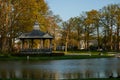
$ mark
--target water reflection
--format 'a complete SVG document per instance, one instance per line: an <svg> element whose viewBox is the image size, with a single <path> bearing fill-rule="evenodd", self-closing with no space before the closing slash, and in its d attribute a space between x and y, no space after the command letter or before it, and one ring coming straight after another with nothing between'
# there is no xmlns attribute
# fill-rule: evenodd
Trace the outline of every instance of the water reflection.
<svg viewBox="0 0 120 80"><path fill-rule="evenodd" d="M120 75L120 59L112 58L110 59L92 59L74 60L59 60L43 61L33 62L27 61L21 62L23 61L0 61L0 78L16 78L33 79L42 79L40 80L47 79L55 80L62 79L72 79L89 78L107 78L112 75L114 77L118 77L116 76Z"/></svg>

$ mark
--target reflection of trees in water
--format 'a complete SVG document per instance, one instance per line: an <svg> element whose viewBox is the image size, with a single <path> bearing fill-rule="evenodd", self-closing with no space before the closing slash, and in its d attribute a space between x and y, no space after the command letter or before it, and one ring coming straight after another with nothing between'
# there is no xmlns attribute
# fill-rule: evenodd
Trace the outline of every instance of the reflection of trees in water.
<svg viewBox="0 0 120 80"><path fill-rule="evenodd" d="M16 70L9 70L9 71L5 69L1 69L3 70L0 70L0 78L16 78L17 74L15 71Z"/></svg>
<svg viewBox="0 0 120 80"><path fill-rule="evenodd" d="M113 74L112 70L106 70L105 72L105 76L108 78L111 76L113 76Z"/></svg>
<svg viewBox="0 0 120 80"><path fill-rule="evenodd" d="M22 70L22 72L23 76L21 77L28 79L41 79L39 80L46 79L54 79L58 78L57 72L55 73L47 71L39 70Z"/></svg>
<svg viewBox="0 0 120 80"><path fill-rule="evenodd" d="M117 70L106 70L105 73L105 77L109 78L110 77L120 77L120 69L115 69Z"/></svg>
<svg viewBox="0 0 120 80"><path fill-rule="evenodd" d="M0 71L0 78L18 78L31 79L41 79L39 80L46 79L58 79L59 76L57 72L55 73L47 71L39 70L33 70L25 69L21 70L21 72L16 71L12 70L9 70L3 69L1 70ZM19 76L18 74L19 72Z"/></svg>
<svg viewBox="0 0 120 80"><path fill-rule="evenodd" d="M117 77L120 77L120 69L117 69Z"/></svg>
<svg viewBox="0 0 120 80"><path fill-rule="evenodd" d="M77 79L86 78L90 78L95 77L94 74L94 72L88 69L89 70L87 70L83 72L84 71L78 72L67 73L63 74L65 79Z"/></svg>
<svg viewBox="0 0 120 80"><path fill-rule="evenodd" d="M85 72L85 77L88 78L92 78L94 76L93 71L92 71L89 69L88 68Z"/></svg>
<svg viewBox="0 0 120 80"><path fill-rule="evenodd" d="M10 78L15 78L16 76L15 75L15 71L14 70L10 70L9 73Z"/></svg>
<svg viewBox="0 0 120 80"><path fill-rule="evenodd" d="M76 73L64 73L63 75L65 79L80 79L82 74L78 72L74 72Z"/></svg>
<svg viewBox="0 0 120 80"><path fill-rule="evenodd" d="M7 74L6 76L7 72L7 71L3 69L4 70L0 70L0 77L3 78L7 78Z"/></svg>
<svg viewBox="0 0 120 80"><path fill-rule="evenodd" d="M103 72L95 72L91 70L87 69L86 71L70 72L60 73L56 71L57 72L51 72L48 70L42 70L38 69L40 70L34 69L27 69L17 70L11 69L7 70L5 69L1 69L0 72L0 78L17 78L32 79L37 79L41 80L46 79L44 80L51 79L57 80L62 78L63 79L74 79L89 78L94 78L92 77L96 78L100 78L101 76L99 75L103 74L104 76L102 77L108 77L113 74L115 73L111 70L107 70ZM120 75L120 69L119 69L114 72L118 75Z"/></svg>

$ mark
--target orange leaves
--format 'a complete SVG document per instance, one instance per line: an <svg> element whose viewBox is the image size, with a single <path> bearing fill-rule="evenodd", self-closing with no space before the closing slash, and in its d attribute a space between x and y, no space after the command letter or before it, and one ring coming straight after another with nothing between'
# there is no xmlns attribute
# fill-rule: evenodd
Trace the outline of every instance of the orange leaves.
<svg viewBox="0 0 120 80"><path fill-rule="evenodd" d="M97 22L99 19L100 15L98 11L96 10L92 10L86 13L87 15L87 19L86 17L85 23L89 25L92 24L97 23Z"/></svg>

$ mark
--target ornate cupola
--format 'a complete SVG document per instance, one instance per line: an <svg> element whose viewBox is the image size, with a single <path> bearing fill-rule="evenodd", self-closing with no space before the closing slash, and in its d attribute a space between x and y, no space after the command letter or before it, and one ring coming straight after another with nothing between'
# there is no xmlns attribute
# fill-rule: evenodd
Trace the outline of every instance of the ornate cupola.
<svg viewBox="0 0 120 80"><path fill-rule="evenodd" d="M40 30L39 25L40 24L36 21L34 24L33 29L36 30Z"/></svg>

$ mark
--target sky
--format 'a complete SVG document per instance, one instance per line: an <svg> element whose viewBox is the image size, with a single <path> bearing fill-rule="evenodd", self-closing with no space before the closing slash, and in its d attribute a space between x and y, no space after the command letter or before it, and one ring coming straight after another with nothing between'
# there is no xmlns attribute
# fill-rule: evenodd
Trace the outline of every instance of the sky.
<svg viewBox="0 0 120 80"><path fill-rule="evenodd" d="M47 3L50 9L51 11L52 9L52 11L55 15L59 15L62 19L63 21L67 21L69 18L78 16L84 12L89 11L93 9L97 10L101 9L105 6L109 5L110 4L116 4L120 3L120 0L45 0Z"/></svg>

